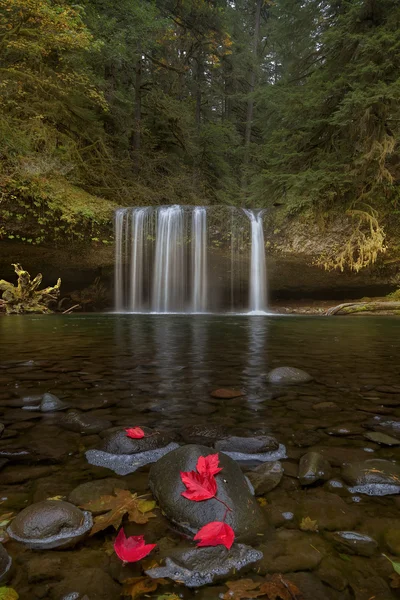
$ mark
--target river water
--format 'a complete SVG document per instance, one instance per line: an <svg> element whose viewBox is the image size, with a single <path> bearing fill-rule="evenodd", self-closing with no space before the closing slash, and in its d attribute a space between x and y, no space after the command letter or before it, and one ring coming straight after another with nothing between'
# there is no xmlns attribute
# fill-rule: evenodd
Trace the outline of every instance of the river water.
<svg viewBox="0 0 400 600"><path fill-rule="evenodd" d="M271 565L281 553L289 559L278 564L280 572L287 572L309 598L387 599L398 597L391 585L392 566L382 553L395 557L396 544L388 545L387 530L397 531L400 552L400 524L397 495L379 496L352 493L323 481L305 489L300 486L296 477L299 458L310 450L320 451L332 466L331 480L339 480L343 463L378 458L399 462L400 448L371 442L366 436L380 419L400 423L399 319L387 317L310 317L191 315L72 315L68 316L0 318L0 420L9 432L0 441L0 451L16 448L36 449L25 459L10 460L0 471L0 514L15 513L31 503L57 496L66 497L79 483L115 475L109 470L88 465L83 452L99 445L99 436L74 434L57 426L61 413L45 414L32 410L40 393L51 392L92 417L104 417L115 426L127 424L161 428L176 432L191 424L220 425L237 435L249 436L261 430L272 433L286 448L285 475L280 485L266 496L266 512L272 528L271 547L276 544L276 553L271 555ZM5 545L19 567L11 582L23 599L47 598L62 600L66 573L56 577L46 572L36 577L32 574L49 555L78 557L81 564L92 570L101 569L114 584L122 581L113 557L102 550L106 536L94 537L73 551L36 553L10 541ZM351 529L371 535L378 544L372 557L360 557L336 548L329 535L343 527L335 497L358 514ZM293 366L303 369L315 378L311 383L291 386L272 386L264 377L273 367ZM320 522L319 532L300 532L299 519L281 517L296 514L296 506L309 501L310 518ZM184 598L215 598L227 589L222 585L197 592L179 589ZM129 476L130 490L146 492L148 468ZM218 388L243 389L244 396L229 400L213 399L209 393ZM299 564L287 548L282 551L282 531L300 537L292 538ZM307 555L307 547L316 545L314 538L321 543L319 560ZM103 598L94 590L89 599ZM157 536L169 535L166 530L157 531Z"/></svg>

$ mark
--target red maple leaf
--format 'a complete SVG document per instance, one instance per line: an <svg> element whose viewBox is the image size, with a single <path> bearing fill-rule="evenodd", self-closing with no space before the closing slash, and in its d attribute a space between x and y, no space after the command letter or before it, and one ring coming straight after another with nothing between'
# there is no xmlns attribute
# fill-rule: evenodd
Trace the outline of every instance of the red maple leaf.
<svg viewBox="0 0 400 600"><path fill-rule="evenodd" d="M141 439L145 437L145 434L143 430L139 427L135 427L133 428L129 428L124 431L126 431L127 437L134 439Z"/></svg>
<svg viewBox="0 0 400 600"><path fill-rule="evenodd" d="M199 474L213 476L222 471L222 467L219 467L219 458L218 453L206 456L199 456L196 467Z"/></svg>
<svg viewBox="0 0 400 600"><path fill-rule="evenodd" d="M156 544L145 544L144 536L130 536L128 539L125 535L123 528L121 528L114 542L114 549L118 557L125 563L139 561L149 554L156 546Z"/></svg>
<svg viewBox="0 0 400 600"><path fill-rule="evenodd" d="M217 484L215 478L211 475L198 473L194 470L189 472L180 472L181 478L187 490L181 494L183 497L197 502L213 498L217 492Z"/></svg>
<svg viewBox="0 0 400 600"><path fill-rule="evenodd" d="M200 529L194 538L194 540L202 540L198 543L198 547L211 546L224 545L229 550L233 544L235 535L232 527L223 522L216 521L209 523Z"/></svg>

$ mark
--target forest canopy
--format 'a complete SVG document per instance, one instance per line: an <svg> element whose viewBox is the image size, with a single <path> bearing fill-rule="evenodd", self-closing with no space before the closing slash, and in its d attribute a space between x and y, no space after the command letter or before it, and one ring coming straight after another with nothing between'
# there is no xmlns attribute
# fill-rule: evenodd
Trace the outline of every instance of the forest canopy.
<svg viewBox="0 0 400 600"><path fill-rule="evenodd" d="M398 0L93 0L82 0L79 4L62 0L0 0L0 218L0 235L36 243L58 236L99 239L105 236L111 210L115 205L184 204L228 204L268 208L278 205L284 218L305 214L314 219L349 214L356 224L347 254L328 259L340 269L365 236L371 259L385 246L381 220L398 212L400 171L399 140L400 104L400 5Z"/></svg>

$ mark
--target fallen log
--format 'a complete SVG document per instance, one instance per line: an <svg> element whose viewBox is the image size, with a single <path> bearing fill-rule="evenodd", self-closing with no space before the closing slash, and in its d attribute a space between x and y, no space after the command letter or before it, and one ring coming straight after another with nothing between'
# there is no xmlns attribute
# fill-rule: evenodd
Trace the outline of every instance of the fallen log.
<svg viewBox="0 0 400 600"><path fill-rule="evenodd" d="M386 311L400 313L400 302L371 301L373 302L362 302L344 303L326 310L325 316L344 315L366 312L379 312Z"/></svg>

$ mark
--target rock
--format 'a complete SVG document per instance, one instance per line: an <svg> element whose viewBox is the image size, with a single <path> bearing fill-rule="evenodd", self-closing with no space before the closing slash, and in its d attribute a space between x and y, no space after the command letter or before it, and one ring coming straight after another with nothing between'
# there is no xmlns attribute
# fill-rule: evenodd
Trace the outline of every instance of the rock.
<svg viewBox="0 0 400 600"><path fill-rule="evenodd" d="M151 429L147 427L141 427L145 434L145 437L141 439L133 439L128 437L126 433L126 428L120 428L108 434L104 439L101 448L103 451L111 454L122 455L129 455L139 453L164 447L174 440L174 436L166 432L162 432Z"/></svg>
<svg viewBox="0 0 400 600"><path fill-rule="evenodd" d="M372 556L376 552L378 545L376 541L369 536L353 531L339 531L332 534L331 538L335 547L339 552L358 555L368 557Z"/></svg>
<svg viewBox="0 0 400 600"><path fill-rule="evenodd" d="M320 402L313 405L313 410L320 411L335 411L339 410L339 409L338 405L334 402Z"/></svg>
<svg viewBox="0 0 400 600"><path fill-rule="evenodd" d="M4 432L5 427L4 424L0 423L0 438L1 438Z"/></svg>
<svg viewBox="0 0 400 600"><path fill-rule="evenodd" d="M267 376L267 381L273 384L278 384L293 385L302 383L306 383L312 380L314 378L304 371L300 369L292 367L279 367L270 371Z"/></svg>
<svg viewBox="0 0 400 600"><path fill-rule="evenodd" d="M298 506L295 509L295 514L299 522L304 518L308 517L317 522L319 531L324 530L332 531L339 530L350 530L354 528L360 520L360 515L357 509L349 505L338 495L329 493L317 488L316 490L312 490L313 494L306 493L298 502Z"/></svg>
<svg viewBox="0 0 400 600"><path fill-rule="evenodd" d="M311 570L317 568L321 561L324 554L323 547L324 543L319 539L317 534L308 534L293 530L282 529L276 533L276 538L265 544L260 547L264 555L258 566L258 572L264 575L268 573L286 573L292 571L296 571Z"/></svg>
<svg viewBox="0 0 400 600"><path fill-rule="evenodd" d="M326 481L331 477L331 468L328 461L320 454L316 452L309 452L301 457L299 464L298 478L302 485L310 485L320 480Z"/></svg>
<svg viewBox="0 0 400 600"><path fill-rule="evenodd" d="M332 436L343 437L356 435L360 435L364 432L363 428L359 426L354 424L344 425L343 424L328 428L326 431L327 434Z"/></svg>
<svg viewBox="0 0 400 600"><path fill-rule="evenodd" d="M397 439L385 433L375 431L373 432L368 432L364 434L364 437L376 443L389 446L396 446L400 445L400 440Z"/></svg>
<svg viewBox="0 0 400 600"><path fill-rule="evenodd" d="M252 485L254 487L255 495L262 495L269 492L279 485L283 475L283 468L279 460L274 462L268 462L261 465L246 474Z"/></svg>
<svg viewBox="0 0 400 600"><path fill-rule="evenodd" d="M102 480L89 481L78 486L72 490L68 497L68 501L77 506L81 506L99 498L104 495L112 495L115 489L128 489L128 484L122 480L113 478L100 479Z"/></svg>
<svg viewBox="0 0 400 600"><path fill-rule="evenodd" d="M236 452L248 454L260 453L267 452L278 449L279 444L274 437L267 435L259 435L261 436L247 437L230 436L218 441L214 445L217 451L227 452Z"/></svg>
<svg viewBox="0 0 400 600"><path fill-rule="evenodd" d="M350 489L351 493L360 493L373 496L380 496L400 493L400 466L387 460L379 459L371 459L361 462L357 462L346 465L342 468L342 476L346 483L350 485Z"/></svg>
<svg viewBox="0 0 400 600"><path fill-rule="evenodd" d="M384 540L390 552L395 555L400 556L400 529L391 527L390 529L385 532L384 536Z"/></svg>
<svg viewBox="0 0 400 600"><path fill-rule="evenodd" d="M349 600L349 596L345 596L340 592L337 596L334 591L323 584L317 576L311 573L303 572L287 573L287 579L295 585L301 592L302 600ZM333 592L336 595L332 595Z"/></svg>
<svg viewBox="0 0 400 600"><path fill-rule="evenodd" d="M169 453L150 468L149 485L162 510L168 518L182 530L191 535L195 534L201 527L213 521L222 520L225 514L225 508L221 503L214 499L198 502L189 501L180 494L186 489L181 480L180 472L195 470L198 458L215 453L207 447L193 445L187 445L179 448ZM218 487L218 497L233 510L226 515L226 522L234 529L237 542L257 538L257 534L263 533L266 528L266 523L263 513L256 500L251 494L245 478L238 464L223 453L219 453L219 461L223 471L216 475Z"/></svg>
<svg viewBox="0 0 400 600"><path fill-rule="evenodd" d="M1 476L1 481L2 485L11 485L45 477L59 471L59 467L50 465L31 465L27 466L7 466Z"/></svg>
<svg viewBox="0 0 400 600"><path fill-rule="evenodd" d="M3 584L7 582L11 575L12 563L12 559L2 544L0 544L0 584Z"/></svg>
<svg viewBox="0 0 400 600"><path fill-rule="evenodd" d="M66 410L70 405L60 399L56 396L50 393L45 393L42 398L39 409L43 412L53 412Z"/></svg>
<svg viewBox="0 0 400 600"><path fill-rule="evenodd" d="M71 409L59 421L59 426L67 430L85 435L89 435L99 433L110 428L112 425L110 421L83 413L75 409Z"/></svg>
<svg viewBox="0 0 400 600"><path fill-rule="evenodd" d="M121 588L110 576L110 575L99 568L88 567L84 569L74 571L62 581L58 583L52 588L51 597L52 600L83 600L86 598L92 600L108 600L120 598L121 592Z"/></svg>
<svg viewBox="0 0 400 600"><path fill-rule="evenodd" d="M212 446L216 441L226 437L226 430L222 427L218 425L204 424L200 424L196 425L184 426L180 431L180 434L183 440L188 444L199 444Z"/></svg>
<svg viewBox="0 0 400 600"><path fill-rule="evenodd" d="M230 576L234 575L243 568L261 559L263 555L260 551L243 544L234 544L229 551L224 546L210 547L192 547L185 549L178 549L171 552L170 556L166 558L165 566L157 567L147 570L146 574L155 579L162 578L168 578L181 583L190 588L211 584Z"/></svg>
<svg viewBox="0 0 400 600"><path fill-rule="evenodd" d="M291 433L291 441L294 446L301 447L307 447L312 446L319 443L324 436L324 434L320 432L316 431L308 430L303 430L299 431Z"/></svg>
<svg viewBox="0 0 400 600"><path fill-rule="evenodd" d="M84 538L94 524L90 512L82 511L73 505L64 501L46 500L31 505L21 511L15 518L7 529L8 535L13 539L24 544L29 548L41 550L61 547L66 548L74 545Z"/></svg>
<svg viewBox="0 0 400 600"><path fill-rule="evenodd" d="M244 396L246 392L239 390L223 388L222 388L220 389L214 390L211 394L212 397L218 399L232 399Z"/></svg>
<svg viewBox="0 0 400 600"><path fill-rule="evenodd" d="M327 557L324 557L318 569L317 573L322 582L325 583L332 588L339 591L344 591L348 585L348 581L341 571L342 563L340 558L337 559L328 555Z"/></svg>

